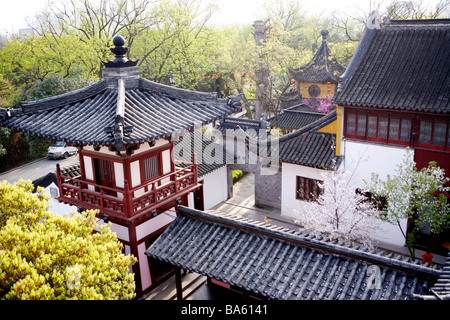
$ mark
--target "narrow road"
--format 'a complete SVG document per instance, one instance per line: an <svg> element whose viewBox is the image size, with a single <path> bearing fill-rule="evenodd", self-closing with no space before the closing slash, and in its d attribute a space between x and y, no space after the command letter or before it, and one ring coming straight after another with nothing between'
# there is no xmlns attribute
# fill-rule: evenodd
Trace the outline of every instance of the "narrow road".
<svg viewBox="0 0 450 320"><path fill-rule="evenodd" d="M0 174L0 181L6 180L12 184L13 183L19 181L21 177L26 180L30 180L32 181L41 177L42 177L51 172L56 172L56 164L59 163L61 167L65 167L73 165L79 163L79 159L78 154L65 159L53 160L46 158L41 159L22 166L8 171Z"/></svg>

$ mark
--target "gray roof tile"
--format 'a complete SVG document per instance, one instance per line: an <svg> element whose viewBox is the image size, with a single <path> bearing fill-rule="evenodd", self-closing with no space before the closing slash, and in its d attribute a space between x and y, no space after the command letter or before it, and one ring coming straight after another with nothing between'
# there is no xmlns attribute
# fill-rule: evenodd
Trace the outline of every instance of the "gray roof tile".
<svg viewBox="0 0 450 320"><path fill-rule="evenodd" d="M334 97L334 102L340 105L368 107L441 113L448 114L450 110L450 78L449 74L450 66L450 19L416 20L392 21L379 29L366 29L355 53L345 73L342 77L340 87Z"/></svg>
<svg viewBox="0 0 450 320"><path fill-rule="evenodd" d="M430 289L428 293L424 294L415 294L413 298L420 300L450 300L450 249L447 254L447 258L442 273L434 285Z"/></svg>
<svg viewBox="0 0 450 320"><path fill-rule="evenodd" d="M225 214L207 213L179 206L179 215L171 225L145 253L149 256L185 269L205 275L247 291L272 299L295 300L339 299L352 300L378 300L411 299L413 295L422 293L422 288L436 281L442 271L386 255L381 251L368 251L361 250L351 244L344 245L291 230L239 219ZM368 268L374 264L380 271L380 289L368 286L370 275Z"/></svg>
<svg viewBox="0 0 450 320"><path fill-rule="evenodd" d="M320 82L331 81L337 84L338 78L345 70L345 66L344 68L335 58L331 56L331 52L327 44L326 38L328 34L328 31L324 30L322 32L323 40L321 45L316 53L310 62L306 66L296 69L291 69L290 72L293 78L298 81L307 82Z"/></svg>
<svg viewBox="0 0 450 320"><path fill-rule="evenodd" d="M279 159L284 162L308 166L323 169L334 169L334 160L336 160L336 165L340 164L341 158L335 156L335 148L336 138L335 134L317 132L318 129L336 120L337 115L336 110L332 112L289 134L282 136L279 140Z"/></svg>
<svg viewBox="0 0 450 320"><path fill-rule="evenodd" d="M111 79L103 79L93 85L80 90L54 97L32 102L24 102L21 109L12 111L11 117L6 116L6 110L0 113L0 125L6 127L38 136L61 140L72 144L95 145L114 145L116 140L105 132L105 127L114 125L116 120L118 89L110 85ZM124 124L133 127L132 135L124 137L124 144L133 144L146 142L168 137L175 131L192 130L194 125L205 124L218 120L241 109L239 96L229 99L218 99L216 94L196 92L162 85L137 77L136 85L125 86L124 105Z"/></svg>
<svg viewBox="0 0 450 320"><path fill-rule="evenodd" d="M324 116L324 114L313 112L312 109L305 105L298 105L287 109L282 113L276 116L269 119L268 120L271 126L272 127L290 130L294 130L299 129L312 123L316 121Z"/></svg>

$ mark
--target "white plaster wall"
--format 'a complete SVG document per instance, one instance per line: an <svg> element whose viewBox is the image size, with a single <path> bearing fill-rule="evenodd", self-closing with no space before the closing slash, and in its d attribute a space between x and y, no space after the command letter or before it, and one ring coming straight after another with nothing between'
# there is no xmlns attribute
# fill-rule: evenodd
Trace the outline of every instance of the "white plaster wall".
<svg viewBox="0 0 450 320"><path fill-rule="evenodd" d="M92 164L92 160L91 157L87 156L83 156L84 167L85 171L85 175L86 179L93 180L94 180L94 176Z"/></svg>
<svg viewBox="0 0 450 320"><path fill-rule="evenodd" d="M48 210L63 217L67 214L69 217L69 213L73 211L77 212L77 207L60 202L55 198L59 196L59 190L58 186L54 183L52 182L51 184L44 189L44 194L50 195L51 197L48 202L49 204L49 208Z"/></svg>
<svg viewBox="0 0 450 320"><path fill-rule="evenodd" d="M323 170L313 168L304 166L287 163L282 163L282 176L281 199L281 213L283 216L290 217L294 218L293 210L306 210L309 205L311 204L307 201L296 199L296 177L300 176L312 179L323 180L321 174Z"/></svg>
<svg viewBox="0 0 450 320"><path fill-rule="evenodd" d="M131 179L131 188L133 188L141 184L140 164L138 160L130 163ZM142 188L135 191L133 196L135 197L139 197L140 195L144 194L145 189L143 188Z"/></svg>
<svg viewBox="0 0 450 320"><path fill-rule="evenodd" d="M124 241L129 242L129 232L127 227L114 223L111 222L111 226L110 228L112 232L116 234L117 238ZM98 231L101 229L99 227L104 224L105 224L103 220L98 218L97 223L98 228L95 229Z"/></svg>
<svg viewBox="0 0 450 320"><path fill-rule="evenodd" d="M162 152L163 171L163 174L166 174L171 172L171 161L170 150L166 150Z"/></svg>
<svg viewBox="0 0 450 320"><path fill-rule="evenodd" d="M307 210L310 205L309 201L300 200L296 199L296 176L301 176L314 179L322 180L321 170L293 164L283 163L282 168L281 213L284 216L296 219L292 209L303 210ZM362 186L362 178L370 178L371 166L378 169L381 177L393 172L391 164L403 157L402 151L397 148L396 150L380 150L378 145L373 149L371 145L367 150L367 146L353 145L351 149L351 154L355 159L359 159L359 154L364 150L365 154L369 155L364 163L364 165L360 164L357 169L357 179L354 180L355 184L355 190L358 186ZM390 246L404 246L405 243L404 238L398 226L379 220L379 228L374 237L375 241L379 244L387 244ZM406 230L407 219L401 221L402 230ZM389 155L393 151L393 155L390 161L382 157L389 157ZM355 163L347 163L347 168L355 165Z"/></svg>
<svg viewBox="0 0 450 320"><path fill-rule="evenodd" d="M164 212L159 214L155 217L141 224L136 227L136 235L138 241L145 237L145 236L149 235L153 233L159 229L169 224L176 218L176 214L175 209L172 208Z"/></svg>
<svg viewBox="0 0 450 320"><path fill-rule="evenodd" d="M204 181L203 186L204 209L207 210L224 201L227 200L227 168L228 167L224 166L204 176L199 179Z"/></svg>
<svg viewBox="0 0 450 320"><path fill-rule="evenodd" d="M163 175L171 172L171 163L170 150L166 150L162 152L162 165ZM170 177L169 177L162 180L161 181L161 185L164 185L169 183L172 181Z"/></svg>
<svg viewBox="0 0 450 320"><path fill-rule="evenodd" d="M145 152L171 143L168 140L164 139L160 139L156 141L155 140L155 145L152 147L150 147L148 143L144 143L140 145L139 149L134 151L133 155L136 155Z"/></svg>
<svg viewBox="0 0 450 320"><path fill-rule="evenodd" d="M343 151L345 155L345 159L343 165L344 170L354 171L353 181L356 187L364 187L364 180L370 181L372 172L379 174L381 179L385 179L388 174L395 174L396 164L400 163L406 153L406 148L403 146L398 146L386 145L368 142L362 142L350 140L343 140ZM380 221L380 231L376 233L375 238L382 242L392 245L402 246L405 244L405 240L398 226ZM407 223L407 219L403 219L400 224L403 230L406 230ZM415 152L412 148L410 152Z"/></svg>
<svg viewBox="0 0 450 320"><path fill-rule="evenodd" d="M195 208L195 204L194 199L195 201L194 197L194 193L192 192L191 191L188 195L188 207L191 208Z"/></svg>
<svg viewBox="0 0 450 320"><path fill-rule="evenodd" d="M155 217L141 224L136 227L136 236L138 241L171 223L176 217L176 213L174 208L173 208L159 214ZM139 264L141 275L141 280L142 288L145 289L149 287L152 284L148 259L148 257L144 254L147 249L145 242L138 245L138 256Z"/></svg>
<svg viewBox="0 0 450 320"><path fill-rule="evenodd" d="M122 188L124 187L124 173L123 164L121 163L114 162L114 170L115 176L116 186Z"/></svg>
<svg viewBox="0 0 450 320"><path fill-rule="evenodd" d="M141 184L141 180L140 171L139 161L135 161L130 163L131 177L131 186L134 187L135 187Z"/></svg>
<svg viewBox="0 0 450 320"><path fill-rule="evenodd" d="M370 180L371 173L375 172L379 174L381 179L386 178L386 175L395 173L395 168L398 163L400 163L406 153L406 148L402 146L393 146L373 143L345 140L343 143L344 160L343 167L346 170L351 171L355 170L355 174L353 180L357 183L363 183L363 180Z"/></svg>

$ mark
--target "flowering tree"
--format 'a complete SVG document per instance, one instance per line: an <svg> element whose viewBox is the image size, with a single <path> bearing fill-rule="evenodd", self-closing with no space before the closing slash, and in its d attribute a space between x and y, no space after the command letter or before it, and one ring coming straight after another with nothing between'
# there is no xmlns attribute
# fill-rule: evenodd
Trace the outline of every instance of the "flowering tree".
<svg viewBox="0 0 450 320"><path fill-rule="evenodd" d="M395 175L387 175L386 180L381 180L377 174L373 173L370 181L366 181L366 187L371 193L385 197L387 201L387 210L383 219L391 223L397 224L405 239L412 258L414 256L417 233L420 229L428 227L432 233L439 233L450 225L450 209L447 203L447 199L443 193L450 189L444 186L449 179L445 178L445 174L444 170L437 166L436 162L430 162L428 167L418 170L414 161L412 152L408 149L401 163L397 164ZM410 229L409 233L402 229L400 221L404 219L410 219Z"/></svg>
<svg viewBox="0 0 450 320"><path fill-rule="evenodd" d="M309 99L311 98L306 98L302 100L302 103L306 105L317 112L327 114L334 108L334 106L331 101L332 97L332 96L329 95L324 98L320 98L314 99L316 98Z"/></svg>
<svg viewBox="0 0 450 320"><path fill-rule="evenodd" d="M129 272L130 265L136 262L136 258L122 254L122 245L107 225L103 225L98 232L92 232L97 226L94 211L88 211L65 218L47 211L48 199L41 187L36 195L32 194L33 187L31 183L22 180L12 186L5 181L0 183L0 299L128 299L133 297L135 288L134 274Z"/></svg>
<svg viewBox="0 0 450 320"><path fill-rule="evenodd" d="M371 202L368 202L363 192L356 192L356 188L351 182L352 173L348 171L343 172L335 170L330 170L322 174L323 181L319 185L322 191L317 200L312 202L305 210L294 209L294 214L296 217L296 221L316 235L322 235L334 238L359 242L368 247L372 247L373 237L374 232L377 228L376 218L378 212Z"/></svg>

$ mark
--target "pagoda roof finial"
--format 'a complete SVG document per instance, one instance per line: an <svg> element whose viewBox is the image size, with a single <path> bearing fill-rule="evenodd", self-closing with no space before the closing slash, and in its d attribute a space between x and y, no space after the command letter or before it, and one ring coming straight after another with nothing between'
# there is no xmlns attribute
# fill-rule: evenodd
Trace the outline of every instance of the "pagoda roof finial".
<svg viewBox="0 0 450 320"><path fill-rule="evenodd" d="M115 55L115 59L111 61L105 62L104 63L105 67L127 67L136 66L138 61L139 60L133 61L129 60L126 56L129 50L129 48L125 46L125 39L124 37L120 35L116 35L113 39L113 41L114 47L110 48L111 52Z"/></svg>

